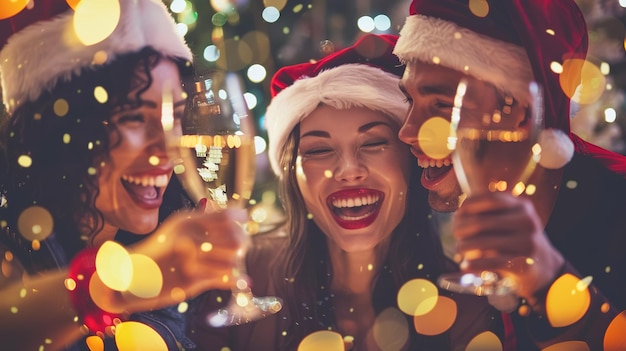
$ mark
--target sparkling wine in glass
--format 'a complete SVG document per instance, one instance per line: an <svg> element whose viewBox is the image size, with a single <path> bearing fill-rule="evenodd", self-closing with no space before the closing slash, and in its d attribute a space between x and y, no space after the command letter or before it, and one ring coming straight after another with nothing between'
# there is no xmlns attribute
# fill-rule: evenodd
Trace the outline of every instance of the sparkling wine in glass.
<svg viewBox="0 0 626 351"><path fill-rule="evenodd" d="M254 143L255 127L243 95L243 84L237 73L219 70L215 70L195 82L195 94L190 98L188 107L182 122L182 132L178 145L178 163L175 167L175 173L188 193L197 204L202 199L207 199L208 211L224 209L247 209L254 185L256 158ZM245 267L245 251L251 239L247 238L246 243L239 250L238 263L234 273L236 280L232 289L232 296L226 307L218 309L207 316L207 323L216 327L237 325L250 322L278 312L282 307L282 301L276 297L255 297L251 290ZM245 222L242 228L247 229Z"/></svg>
<svg viewBox="0 0 626 351"><path fill-rule="evenodd" d="M450 135L448 141L448 148L453 151L452 155L455 173L461 187L468 197L479 194L499 192L507 192L515 196L521 195L533 188L527 182L540 158L541 149L537 143L543 123L543 97L540 86L535 82L531 82L526 89L522 89L516 99L503 93L490 83L472 78L460 80L457 89L451 119ZM441 275L438 282L441 287L451 291L481 295L508 295L515 292L515 282L492 271L483 271L472 273L454 273ZM472 260L467 253L463 260Z"/></svg>

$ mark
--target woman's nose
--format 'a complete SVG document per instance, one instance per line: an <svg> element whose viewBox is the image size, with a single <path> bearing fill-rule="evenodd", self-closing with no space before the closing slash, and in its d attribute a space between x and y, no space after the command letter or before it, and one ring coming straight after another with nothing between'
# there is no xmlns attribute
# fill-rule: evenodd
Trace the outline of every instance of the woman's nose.
<svg viewBox="0 0 626 351"><path fill-rule="evenodd" d="M337 161L337 166L334 172L334 178L339 181L347 182L354 181L361 181L367 179L368 172L367 165L355 155L341 158Z"/></svg>
<svg viewBox="0 0 626 351"><path fill-rule="evenodd" d="M166 145L166 136L162 124L156 121L147 124L145 133L146 137L146 145L149 151L157 156L161 157L165 157L167 152Z"/></svg>

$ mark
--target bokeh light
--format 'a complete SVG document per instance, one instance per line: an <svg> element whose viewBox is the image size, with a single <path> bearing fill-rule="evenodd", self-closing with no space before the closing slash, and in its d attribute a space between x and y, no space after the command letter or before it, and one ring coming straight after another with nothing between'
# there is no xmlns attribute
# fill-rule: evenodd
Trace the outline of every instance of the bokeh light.
<svg viewBox="0 0 626 351"><path fill-rule="evenodd" d="M272 6L270 6L265 8L262 12L262 19L269 23L273 23L277 21L280 17L280 11L276 8Z"/></svg>
<svg viewBox="0 0 626 351"><path fill-rule="evenodd" d="M9 1L2 1L2 5L0 8L0 20L9 18L17 14L22 11L26 7L30 0L11 0Z"/></svg>
<svg viewBox="0 0 626 351"><path fill-rule="evenodd" d="M344 351L344 345L342 336L338 333L333 331L322 330L310 334L303 338L298 346L297 351L318 351L322 350L327 351Z"/></svg>
<svg viewBox="0 0 626 351"><path fill-rule="evenodd" d="M264 152L267 148L267 143L265 139L259 136L255 136L254 139L255 151L257 155L258 155Z"/></svg>
<svg viewBox="0 0 626 351"><path fill-rule="evenodd" d="M263 0L263 5L266 7L273 7L280 11L282 11L286 4L287 4L287 0Z"/></svg>
<svg viewBox="0 0 626 351"><path fill-rule="evenodd" d="M18 165L24 168L28 168L32 166L32 158L28 155L20 155L17 159L17 161Z"/></svg>
<svg viewBox="0 0 626 351"><path fill-rule="evenodd" d="M162 337L152 328L142 323L131 321L121 323L116 326L115 341L119 351L134 351L139 350L162 351L167 351L168 349L166 344Z"/></svg>
<svg viewBox="0 0 626 351"><path fill-rule="evenodd" d="M357 21L357 27L363 32L367 33L372 32L375 28L375 23L373 18L369 16L361 16Z"/></svg>
<svg viewBox="0 0 626 351"><path fill-rule="evenodd" d="M436 159L444 159L448 157L452 151L448 149L447 143L450 132L450 123L447 119L440 117L432 117L425 122L420 128L418 132L418 142L421 149L428 157Z"/></svg>
<svg viewBox="0 0 626 351"><path fill-rule="evenodd" d="M465 351L502 351L503 349L502 344L499 338L492 332L486 331L475 336L468 344Z"/></svg>
<svg viewBox="0 0 626 351"><path fill-rule="evenodd" d="M604 338L604 350L609 351L626 351L626 333L623 332L626 331L626 311L623 311L614 318L607 328Z"/></svg>
<svg viewBox="0 0 626 351"><path fill-rule="evenodd" d="M374 22L376 30L383 32L389 30L391 27L391 20L388 16L384 14L381 14L374 17Z"/></svg>
<svg viewBox="0 0 626 351"><path fill-rule="evenodd" d="M132 275L132 279L128 288L128 291L138 297L145 298L152 298L158 296L161 291L163 284L163 276L159 267L156 262L147 256L139 254L131 254L130 256L134 271Z"/></svg>
<svg viewBox="0 0 626 351"><path fill-rule="evenodd" d="M120 7L119 0L81 0L76 9L73 20L75 33L80 41L85 45L92 45L100 42L106 39L116 28L120 18Z"/></svg>
<svg viewBox="0 0 626 351"><path fill-rule="evenodd" d="M184 11L187 6L187 2L184 0L173 0L170 4L169 9L174 13L180 13Z"/></svg>
<svg viewBox="0 0 626 351"><path fill-rule="evenodd" d="M103 351L104 349L104 342L102 338L98 336L92 335L93 336L88 336L86 339L86 343L90 351Z"/></svg>
<svg viewBox="0 0 626 351"><path fill-rule="evenodd" d="M214 62L218 60L220 56L220 51L217 46L213 45L209 45L204 49L203 54L203 58L209 62Z"/></svg>
<svg viewBox="0 0 626 351"><path fill-rule="evenodd" d="M64 117L69 111L69 103L64 99L58 99L54 102L53 106L53 110L56 115L60 117Z"/></svg>
<svg viewBox="0 0 626 351"><path fill-rule="evenodd" d="M223 12L227 13L235 10L235 9L231 1L232 0L210 0L210 3L213 8L216 12Z"/></svg>
<svg viewBox="0 0 626 351"><path fill-rule="evenodd" d="M19 233L26 239L30 241L37 240L41 241L47 238L53 231L54 219L48 210L40 206L32 206L27 208L19 215L17 224Z"/></svg>
<svg viewBox="0 0 626 351"><path fill-rule="evenodd" d="M259 64L254 64L249 67L247 71L247 76L250 81L254 83L259 83L263 81L267 76L267 72L264 66L263 66Z"/></svg>
<svg viewBox="0 0 626 351"><path fill-rule="evenodd" d="M389 307L382 311L376 318L373 328L373 334L375 342L381 350L388 351L398 351L403 350L409 339L409 332L407 319L405 317L399 310Z"/></svg>
<svg viewBox="0 0 626 351"><path fill-rule="evenodd" d="M104 284L111 289L118 291L126 291L130 285L133 277L133 269L131 257L125 248L121 245L112 241L107 241L101 245L96 256L96 272Z"/></svg>
<svg viewBox="0 0 626 351"><path fill-rule="evenodd" d="M586 60L580 59L570 59L563 62L562 67L562 71L559 78L563 92L575 102L582 104L589 104L596 101L602 94L605 90L606 82L606 78L598 67L594 64Z"/></svg>
<svg viewBox="0 0 626 351"><path fill-rule="evenodd" d="M565 342L561 342L554 344L542 349L542 351L590 351L589 346L585 342L581 341L567 341Z"/></svg>
<svg viewBox="0 0 626 351"><path fill-rule="evenodd" d="M79 4L81 0L66 0L66 2L71 8L75 10L78 5Z"/></svg>
<svg viewBox="0 0 626 351"><path fill-rule="evenodd" d="M244 99L249 110L251 110L255 108L257 106L258 100L255 94L248 92L247 92L243 94L244 98Z"/></svg>
<svg viewBox="0 0 626 351"><path fill-rule="evenodd" d="M124 307L120 305L116 307L110 305L110 296L107 292L111 290L105 285L97 274L93 274L89 282L89 294L93 302L97 306L101 309L110 313L124 313ZM79 280L82 276L79 275Z"/></svg>
<svg viewBox="0 0 626 351"><path fill-rule="evenodd" d="M604 110L604 118L605 122L609 123L613 123L616 121L617 117L617 113L615 109L609 107Z"/></svg>
<svg viewBox="0 0 626 351"><path fill-rule="evenodd" d="M176 30L179 36L183 37L188 33L189 29L188 25L184 23L177 23L176 26Z"/></svg>
<svg viewBox="0 0 626 351"><path fill-rule="evenodd" d="M471 12L476 16L482 18L486 17L489 13L490 9L487 0L469 0L469 4L468 5Z"/></svg>
<svg viewBox="0 0 626 351"><path fill-rule="evenodd" d="M564 274L553 283L548 292L546 299L546 315L551 325L555 327L564 327L573 324L583 317L589 307L590 301L590 294L587 287L588 283L581 284L582 280L571 274Z"/></svg>
<svg viewBox="0 0 626 351"><path fill-rule="evenodd" d="M106 103L108 100L108 93L106 89L104 87L100 86L96 86L94 89L94 96L97 101L102 104Z"/></svg>
<svg viewBox="0 0 626 351"><path fill-rule="evenodd" d="M414 316L414 327L417 332L423 335L437 335L446 332L452 325L456 319L457 315L457 306L455 301L445 296L438 296L436 303L432 310L422 315Z"/></svg>
<svg viewBox="0 0 626 351"><path fill-rule="evenodd" d="M409 315L414 316L424 315L432 310L435 306L437 302L438 290L434 284L428 280L424 279L414 279L407 282L399 289L397 297L398 306L401 311Z"/></svg>

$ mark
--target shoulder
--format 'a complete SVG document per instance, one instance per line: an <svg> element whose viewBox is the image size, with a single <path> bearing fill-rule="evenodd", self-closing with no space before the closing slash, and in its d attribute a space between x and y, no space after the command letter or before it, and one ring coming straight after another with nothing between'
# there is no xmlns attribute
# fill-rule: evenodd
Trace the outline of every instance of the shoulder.
<svg viewBox="0 0 626 351"><path fill-rule="evenodd" d="M283 258L288 244L288 234L286 226L281 226L269 231L253 235L251 245L248 250L246 257L246 263L248 275L250 276L256 289L260 291L268 291L273 290L270 281L272 281L272 275L278 274L277 268L279 264L279 260Z"/></svg>
<svg viewBox="0 0 626 351"><path fill-rule="evenodd" d="M260 263L264 262L269 263L272 259L276 257L278 253L286 249L288 242L288 232L286 226L283 225L269 231L253 235L252 238L252 244L248 251L247 258L248 265L255 263Z"/></svg>

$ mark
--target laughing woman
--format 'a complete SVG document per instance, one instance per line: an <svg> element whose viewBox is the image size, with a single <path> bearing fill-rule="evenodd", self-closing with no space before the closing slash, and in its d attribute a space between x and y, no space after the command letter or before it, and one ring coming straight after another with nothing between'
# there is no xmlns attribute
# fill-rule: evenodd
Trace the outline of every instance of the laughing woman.
<svg viewBox="0 0 626 351"><path fill-rule="evenodd" d="M435 280L446 264L438 238L432 227L425 193L419 184L419 171L408 149L399 141L397 134L407 111L407 104L398 86L402 68L391 53L395 36L365 36L353 46L315 62L286 67L277 72L272 81L273 99L266 114L271 165L279 180L281 199L288 216L286 227L276 233L257 235L247 262L256 292L277 295L285 301L285 308L276 315L254 323L225 328L212 328L205 323L205 315L216 308L217 295L209 293L193 303L189 335L204 350L295 350L306 336L316 331L331 330L344 337L355 350L445 350L450 349L450 336L456 329L434 336L418 335L411 317L399 311L397 299L400 288L411 279ZM490 322L499 319L485 303L474 297L476 303L467 309L477 308L464 316ZM457 320L462 334L451 335L456 342L467 345L468 337L489 326ZM389 321L396 327L379 333Z"/></svg>
<svg viewBox="0 0 626 351"><path fill-rule="evenodd" d="M186 99L181 82L191 74L191 52L176 31L174 22L163 3L157 0L120 1L121 12L118 25L109 37L93 45L82 45L73 33L74 10L70 9L52 19L34 23L12 35L0 52L3 99L9 115L1 133L0 174L0 338L3 350L98 350L130 349L136 341L149 350L177 350L194 346L184 335L184 318L177 304L210 288L228 288L222 277L231 273L242 232L227 214L175 213L159 226L159 212L173 169L166 150L162 114L164 102L169 102L174 118L172 132L182 133L180 123ZM123 230L143 236L143 241L124 247L118 235ZM203 242L212 243L212 250L199 250ZM42 2L31 11L46 9Z"/></svg>

